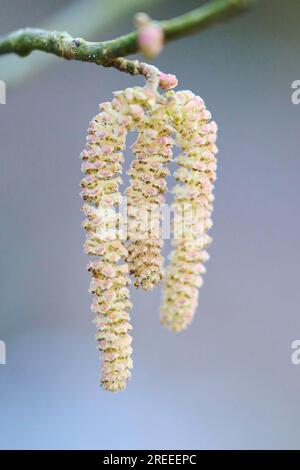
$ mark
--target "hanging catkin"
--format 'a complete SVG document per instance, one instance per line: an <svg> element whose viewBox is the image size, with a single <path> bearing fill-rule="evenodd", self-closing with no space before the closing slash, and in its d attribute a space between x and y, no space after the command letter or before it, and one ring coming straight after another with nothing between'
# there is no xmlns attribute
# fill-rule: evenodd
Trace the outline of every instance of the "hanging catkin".
<svg viewBox="0 0 300 470"><path fill-rule="evenodd" d="M164 279L163 300L161 312L161 322L173 331L179 331L191 324L198 301L198 289L202 284L202 275L205 271L204 262L209 258L205 248L212 242L208 232L212 225L213 184L216 178L216 139L217 127L201 98L188 91L166 93L161 95L157 91L158 81L162 88L167 90L178 84L175 76L161 73L154 67L141 64L147 78L147 86L130 88L115 93L113 101L100 104L100 113L91 121L88 131L86 146L82 153L82 170L86 176L81 180L84 215L83 226L87 232L84 248L87 255L95 258L87 265L92 277L89 291L93 294L92 310L96 315L97 339L102 355L102 371L101 384L106 390L115 391L124 389L132 367L131 327L129 313L132 306L129 297L130 273L135 277L135 286L150 290L163 278L162 235L162 206L167 188L166 177L170 174L166 164L171 161L174 142L181 148L181 154L177 158L178 169L173 173L177 183L173 189L174 199L173 249ZM137 130L137 138L132 147L135 157L128 172L131 182L126 190L125 219L120 209L124 201L120 192L122 166L127 132Z"/></svg>
<svg viewBox="0 0 300 470"><path fill-rule="evenodd" d="M130 370L132 366L131 353L130 319L128 311L131 307L128 288L129 281L127 264L122 263L127 254L118 231L121 222L115 208L121 201L121 195L119 191L121 180L117 175L122 171L121 165L123 160L122 151L125 145L125 139L127 130L124 124L124 116L115 112L113 105L106 103L100 106L101 112L91 121L88 131L86 148L81 154L83 161L82 170L86 175L81 182L82 190L81 195L86 204L82 207L86 218L83 225L87 232L84 248L87 255L99 257L89 263L88 268L92 276L90 291L94 296L92 304L92 310L96 315L97 337L99 348L102 352L102 386L109 391L123 390L127 380L130 376Z"/></svg>
<svg viewBox="0 0 300 470"><path fill-rule="evenodd" d="M88 131L86 147L81 155L83 161L82 170L86 175L81 182L82 190L81 195L84 201L83 211L86 217L83 225L87 232L84 248L87 255L98 257L98 260L89 262L88 269L92 275L92 281L90 285L90 292L95 295L92 304L92 310L96 315L97 337L99 348L102 352L102 374L101 383L104 388L110 391L115 391L124 389L132 367L131 352L130 319L128 311L132 306L129 300L129 293L128 286L130 282L126 260L128 253L124 243L123 220L119 208L122 201L122 197L119 188L122 181L117 175L122 172L123 152L125 146L127 132L135 127L144 117L144 108L153 106L156 99L156 93L147 88L136 87L116 93L112 102L105 102L100 105L101 112L91 121Z"/></svg>
<svg viewBox="0 0 300 470"><path fill-rule="evenodd" d="M137 126L138 134L136 141L132 147L135 158L128 173L132 179L126 191L128 210L128 261L130 272L135 278L135 286L150 290L161 280L163 259L161 252L163 242L161 232L161 208L164 201L164 194L167 189L166 177L169 173L166 165L172 158L173 133L175 129L170 125L166 105L165 96L161 96L154 107Z"/></svg>
<svg viewBox="0 0 300 470"><path fill-rule="evenodd" d="M177 143L183 152L177 158L179 169L173 174L178 182L173 191L175 195L174 207L174 237L172 241L174 248L170 256L170 262L165 274L161 315L161 323L177 333L188 326L192 322L198 301L198 289L202 284L202 275L205 271L204 262L210 258L205 248L213 241L207 234L212 225L211 216L213 208L213 184L216 178L216 158L217 148L215 144L217 128L215 122L210 121L211 115L201 98L188 91L169 93L169 107L177 134Z"/></svg>

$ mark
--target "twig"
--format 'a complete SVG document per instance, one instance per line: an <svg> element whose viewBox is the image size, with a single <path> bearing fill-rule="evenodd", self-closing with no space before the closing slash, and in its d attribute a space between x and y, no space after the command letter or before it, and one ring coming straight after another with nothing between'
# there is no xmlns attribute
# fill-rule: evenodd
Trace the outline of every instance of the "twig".
<svg viewBox="0 0 300 470"><path fill-rule="evenodd" d="M107 67L114 67L125 72L135 75L142 72L136 61L131 61L119 58L138 52L137 33L136 31L112 40L101 42L93 42L87 41L82 38L75 38L66 32L49 31L35 28L24 28L11 33L5 37L0 38L0 55L12 53L25 57L35 50L43 51L66 59L93 63ZM213 24L236 15L250 6L253 0L214 0L184 15L160 23L164 32L166 42L203 30Z"/></svg>
<svg viewBox="0 0 300 470"><path fill-rule="evenodd" d="M41 28L48 30L67 31L71 34L86 38L95 37L100 34L104 37L118 24L125 18L129 18L133 16L137 9L146 10L150 7L166 4L169 0L128 0L124 1L120 0L73 0L61 9L46 18L43 22ZM5 54L0 57L0 78L6 82L7 88L11 90L16 86L35 76L40 72L58 63L57 56L40 52L32 54L24 60L15 54Z"/></svg>

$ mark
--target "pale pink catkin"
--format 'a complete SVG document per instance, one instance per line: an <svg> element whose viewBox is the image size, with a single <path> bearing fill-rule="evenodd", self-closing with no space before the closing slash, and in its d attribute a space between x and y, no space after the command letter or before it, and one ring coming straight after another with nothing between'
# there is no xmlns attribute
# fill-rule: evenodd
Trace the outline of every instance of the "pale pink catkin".
<svg viewBox="0 0 300 470"><path fill-rule="evenodd" d="M215 122L211 121L211 115L201 98L188 91L175 93L169 92L169 111L172 116L177 135L177 143L183 152L177 157L178 169L173 173L178 183L173 190L175 197L173 208L175 212L173 244L174 248L170 256L170 262L166 270L164 281L163 298L161 310L161 323L176 332L183 330L192 322L198 303L199 288L203 282L202 275L205 271L204 263L210 258L205 248L213 241L207 233L212 226L211 215L213 208L213 184L216 179L216 154L218 150L215 144L217 128Z"/></svg>

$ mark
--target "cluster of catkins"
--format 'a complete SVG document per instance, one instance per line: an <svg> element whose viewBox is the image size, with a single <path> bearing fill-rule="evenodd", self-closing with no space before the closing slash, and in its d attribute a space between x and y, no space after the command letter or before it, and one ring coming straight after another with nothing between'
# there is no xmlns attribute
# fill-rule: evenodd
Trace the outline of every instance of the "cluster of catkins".
<svg viewBox="0 0 300 470"><path fill-rule="evenodd" d="M83 226L87 232L84 248L87 255L93 257L87 268L92 276L90 291L93 295L92 310L96 315L97 339L102 355L102 369L101 384L105 390L116 391L124 389L132 367L131 327L129 312L132 307L129 297L130 274L136 287L150 290L163 279L163 296L161 312L161 323L177 332L187 327L192 321L198 301L198 289L202 284L202 275L205 271L204 262L209 258L206 249L212 239L207 233L212 224L213 185L216 178L216 139L217 127L201 98L188 91L167 91L162 94L147 86L135 87L116 92L112 101L101 104L99 113L91 121L88 130L86 146L81 154L84 177L81 182L84 216ZM182 150L177 159L178 168L174 174L177 183L174 189L172 251L169 264L163 274L161 210L167 188L166 177L170 174L167 165L172 159L172 148L175 143ZM122 166L127 133L134 130L138 133L133 148L134 158L129 171L130 182L123 198L120 191ZM172 84L167 75L160 86L169 89ZM119 209L126 200L126 213Z"/></svg>

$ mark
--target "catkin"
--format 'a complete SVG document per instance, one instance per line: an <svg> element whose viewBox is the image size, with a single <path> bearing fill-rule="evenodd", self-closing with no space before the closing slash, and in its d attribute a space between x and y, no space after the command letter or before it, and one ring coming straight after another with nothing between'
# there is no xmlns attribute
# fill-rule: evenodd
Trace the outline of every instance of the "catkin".
<svg viewBox="0 0 300 470"><path fill-rule="evenodd" d="M130 332L131 328L130 319L128 312L131 308L128 286L130 282L126 263L121 263L128 254L121 238L120 228L122 221L116 209L121 202L121 194L118 189L122 181L117 175L122 172L123 152L125 145L127 130L132 121L132 117L127 115L114 103L103 103L100 107L100 113L91 121L88 131L86 148L81 154L83 161L82 170L86 175L81 182L82 190L81 195L84 201L83 211L86 217L83 226L87 232L84 250L87 255L99 257L96 261L91 261L87 267L92 277L89 291L94 295L92 305L92 310L96 315L97 338L99 348L102 352L102 374L101 383L105 390L115 391L124 389L132 366L131 352L132 353Z"/></svg>
<svg viewBox="0 0 300 470"><path fill-rule="evenodd" d="M163 258L161 254L162 245L161 222L161 208L164 201L164 194L167 189L166 177L169 173L166 165L172 158L173 135L174 129L170 124L164 97L162 95L158 103L137 127L138 135L136 141L132 147L135 158L128 173L131 178L130 185L126 191L128 211L128 263L130 272L135 278L135 286L148 290L152 289L162 278L162 272Z"/></svg>
<svg viewBox="0 0 300 470"><path fill-rule="evenodd" d="M169 93L169 106L177 136L176 141L182 152L177 158L177 163L179 167L174 174L178 183L174 189L175 199L173 207L174 211L174 237L172 243L174 248L170 256L170 262L165 274L162 305L161 310L161 323L176 332L183 330L192 322L198 302L198 289L203 283L202 275L205 271L204 263L210 258L205 248L213 241L207 233L212 226L211 215L213 208L213 184L216 178L216 158L217 148L215 144L217 127L205 105L202 99L190 92Z"/></svg>
<svg viewBox="0 0 300 470"><path fill-rule="evenodd" d="M130 282L128 268L126 261L128 253L124 243L124 222L121 214L118 210L122 201L122 196L119 190L122 179L117 175L122 172L123 152L126 142L126 134L131 130L144 118L144 108L150 107L155 103L156 93L146 88L136 87L116 93L112 102L105 102L100 105L100 112L91 122L88 130L86 146L81 155L83 161L82 170L86 175L81 182L82 190L81 195L84 201L83 210L86 217L82 225L87 232L84 248L86 254L98 259L89 263L88 269L92 276L90 291L94 296L92 304L92 310L96 315L97 338L99 347L102 353L102 374L101 383L104 389L111 391L116 391L124 389L132 367L131 327L129 313L132 305L129 299L129 291L128 286Z"/></svg>
<svg viewBox="0 0 300 470"><path fill-rule="evenodd" d="M96 314L97 342L102 355L101 384L104 389L111 391L123 390L131 374L132 363L131 326L129 312L132 307L129 294L130 274L134 275L135 285L149 291L164 277L161 323L176 332L184 329L192 322L198 302L199 289L203 282L202 275L205 271L204 263L210 258L206 250L212 240L208 233L212 225L213 191L217 168L216 155L218 151L216 145L217 127L201 98L188 91L170 92L161 95L155 90L158 83L166 91L178 83L175 76L160 73L150 66L147 86L130 88L114 93L113 101L100 104L100 113L91 120L88 130L86 146L81 154L84 177L81 182L84 216L83 226L87 232L84 247L85 254L94 258L87 265L92 277L89 290L93 294L92 311ZM178 167L174 174L177 183L173 189L174 201L172 208L174 213L172 249L169 264L163 277L163 259L161 252L163 243L162 224L162 207L167 189L168 164L172 159L174 143L182 150L176 160ZM131 182L126 190L125 219L120 208L124 201L120 191L123 157L128 131L137 130L137 137L132 149L135 157L128 172Z"/></svg>

